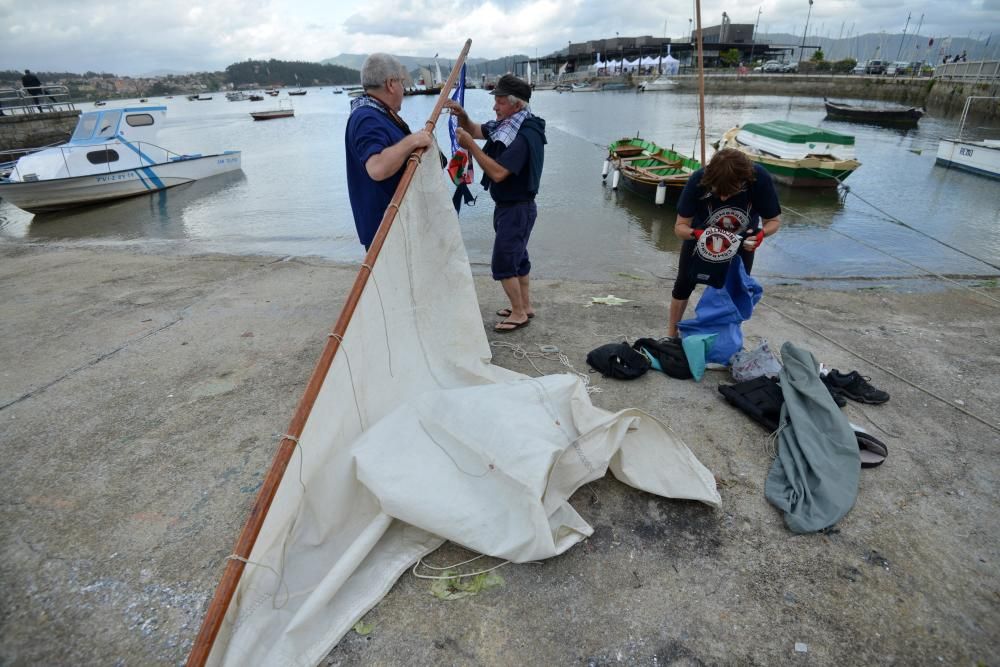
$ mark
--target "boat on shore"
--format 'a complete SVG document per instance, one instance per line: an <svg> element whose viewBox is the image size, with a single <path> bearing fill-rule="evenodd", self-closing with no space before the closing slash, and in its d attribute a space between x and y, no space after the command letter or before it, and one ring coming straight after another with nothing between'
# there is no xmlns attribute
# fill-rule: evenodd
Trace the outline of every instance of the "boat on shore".
<svg viewBox="0 0 1000 667"><path fill-rule="evenodd" d="M145 106L82 112L69 142L32 153L18 159L7 178L0 179L0 196L15 206L31 213L44 213L155 192L241 168L241 152L233 151L207 155L174 153L153 143L159 127L164 124L167 108L163 106Z"/></svg>
<svg viewBox="0 0 1000 667"><path fill-rule="evenodd" d="M954 168L994 179L1000 179L1000 139L969 140L963 138L965 124L972 100L996 100L1000 98L996 97L971 96L966 100L957 134L955 137L941 139L936 154L936 164L949 168Z"/></svg>
<svg viewBox="0 0 1000 667"><path fill-rule="evenodd" d="M671 148L663 148L650 141L637 137L619 139L608 146L608 167L613 168L612 185L613 189L617 189L619 177L624 187L639 195L647 197L656 204L662 204L668 199L675 202L692 173L702 166L697 160L683 155ZM606 179L607 170L601 176Z"/></svg>
<svg viewBox="0 0 1000 667"><path fill-rule="evenodd" d="M785 121L772 121L764 123L750 123L730 129L716 146L720 149L732 148L742 151L753 161L764 167L777 182L793 187L835 187L861 165L855 158L854 137L828 130Z"/></svg>
<svg viewBox="0 0 1000 667"><path fill-rule="evenodd" d="M915 126L926 111L922 108L897 106L893 107L877 107L852 105L830 101L824 97L827 118L855 122L903 126Z"/></svg>

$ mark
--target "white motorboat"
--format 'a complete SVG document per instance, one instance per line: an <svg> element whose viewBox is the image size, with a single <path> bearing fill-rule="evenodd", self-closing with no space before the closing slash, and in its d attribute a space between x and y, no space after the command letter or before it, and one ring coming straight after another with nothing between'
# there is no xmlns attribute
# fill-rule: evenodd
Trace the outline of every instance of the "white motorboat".
<svg viewBox="0 0 1000 667"><path fill-rule="evenodd" d="M155 192L219 174L241 169L241 151L228 151L212 155L174 153L153 143L158 129L165 122L166 106L149 106L82 112L69 142L27 155L18 160L7 178L0 179L0 197L23 210L33 213L48 212Z"/></svg>
<svg viewBox="0 0 1000 667"><path fill-rule="evenodd" d="M1000 139L969 140L962 137L971 102L976 99L995 100L1000 98L992 97L973 97L967 98L956 138L941 138L936 157L936 163L943 166L962 170L988 177L1000 179Z"/></svg>
<svg viewBox="0 0 1000 667"><path fill-rule="evenodd" d="M638 87L640 91L654 91L673 90L678 84L678 82L666 76L660 76L657 79L640 83Z"/></svg>

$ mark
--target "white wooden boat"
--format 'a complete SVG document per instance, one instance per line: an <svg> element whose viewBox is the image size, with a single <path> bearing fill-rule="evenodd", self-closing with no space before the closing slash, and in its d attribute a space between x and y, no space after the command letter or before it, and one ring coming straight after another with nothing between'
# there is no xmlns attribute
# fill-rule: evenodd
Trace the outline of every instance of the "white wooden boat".
<svg viewBox="0 0 1000 667"><path fill-rule="evenodd" d="M678 84L678 82L666 76L660 76L657 79L640 83L638 87L640 91L654 91L673 90Z"/></svg>
<svg viewBox="0 0 1000 667"><path fill-rule="evenodd" d="M728 130L718 144L718 148L732 148L742 151L753 161L764 167L777 182L794 187L835 187L861 165L855 158L854 137L827 130L785 121L748 124Z"/></svg>
<svg viewBox="0 0 1000 667"><path fill-rule="evenodd" d="M964 128L971 102L978 99L987 100L995 100L1000 98L975 96L967 98L960 123L957 137L941 139L937 150L936 163L945 167L954 168L992 178L1000 179L1000 140L996 139L973 140L963 139Z"/></svg>
<svg viewBox="0 0 1000 667"><path fill-rule="evenodd" d="M69 142L42 150L20 158L7 178L0 179L0 197L18 207L32 213L48 212L154 192L241 168L241 152L231 151L208 155L175 153L153 143L158 129L165 122L166 106L147 106L82 112Z"/></svg>

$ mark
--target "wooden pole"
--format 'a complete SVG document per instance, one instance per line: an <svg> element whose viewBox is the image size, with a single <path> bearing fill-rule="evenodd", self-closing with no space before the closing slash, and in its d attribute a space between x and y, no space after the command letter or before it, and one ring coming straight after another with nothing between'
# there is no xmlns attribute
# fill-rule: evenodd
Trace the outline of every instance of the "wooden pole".
<svg viewBox="0 0 1000 667"><path fill-rule="evenodd" d="M359 301L370 274L369 269L363 266L359 271L353 286L315 367L289 426L285 437L281 441L270 468L235 546L233 553L238 558L247 559L250 555L307 419L340 345L339 337L343 336ZM234 557L228 561L186 663L192 667L202 667L206 662L246 564ZM385 213L363 263L373 267L422 156L428 150L422 147L410 155L400 182ZM432 131L458 77L471 46L471 38L465 44L425 126L426 131Z"/></svg>
<svg viewBox="0 0 1000 667"><path fill-rule="evenodd" d="M705 94L704 81L704 64L703 45L702 24L701 19L700 0L696 0L697 56L698 63L699 101L699 127L700 149L700 162L703 168L706 166L705 125L705 107L704 98Z"/></svg>

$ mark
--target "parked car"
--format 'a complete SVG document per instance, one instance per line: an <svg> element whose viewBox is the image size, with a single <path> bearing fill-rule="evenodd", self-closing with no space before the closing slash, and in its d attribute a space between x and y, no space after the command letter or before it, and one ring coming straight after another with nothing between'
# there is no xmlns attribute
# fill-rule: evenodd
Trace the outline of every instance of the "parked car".
<svg viewBox="0 0 1000 667"><path fill-rule="evenodd" d="M767 73L775 73L781 71L782 63L775 60L767 61L760 66L754 69L754 71L762 72Z"/></svg>
<svg viewBox="0 0 1000 667"><path fill-rule="evenodd" d="M883 61L879 60L869 60L866 65L865 70L865 74L884 74L886 71L886 67Z"/></svg>
<svg viewBox="0 0 1000 667"><path fill-rule="evenodd" d="M780 72L785 73L797 73L798 69L798 63L786 63L781 66Z"/></svg>
<svg viewBox="0 0 1000 667"><path fill-rule="evenodd" d="M867 65L866 61L861 61L856 64L852 71L852 74L857 75L862 75L866 73Z"/></svg>
<svg viewBox="0 0 1000 667"><path fill-rule="evenodd" d="M909 62L901 61L890 63L886 68L885 73L888 76L897 76L908 75L912 73L911 67Z"/></svg>

